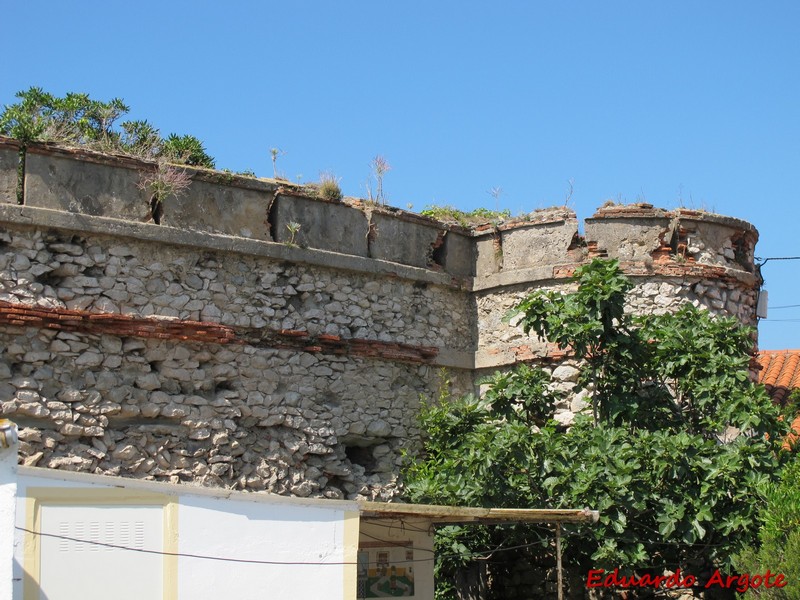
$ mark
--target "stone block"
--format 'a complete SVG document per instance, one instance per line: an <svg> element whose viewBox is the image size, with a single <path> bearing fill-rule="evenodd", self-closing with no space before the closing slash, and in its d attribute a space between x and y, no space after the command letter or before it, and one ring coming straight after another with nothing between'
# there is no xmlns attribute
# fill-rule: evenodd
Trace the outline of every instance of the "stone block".
<svg viewBox="0 0 800 600"><path fill-rule="evenodd" d="M151 164L124 157L103 155L84 150L57 148L38 144L29 146L26 157L25 182L25 205L39 208L136 221L147 221L149 217L149 194L138 187L143 173L153 168Z"/></svg>
<svg viewBox="0 0 800 600"><path fill-rule="evenodd" d="M636 203L627 205L610 204L599 208L593 217L586 220L586 243L596 246L597 251L622 261L641 261L654 258L656 250L668 248L671 243L673 232L672 217L670 213L646 203Z"/></svg>
<svg viewBox="0 0 800 600"><path fill-rule="evenodd" d="M364 213L360 210L344 204L299 196L277 195L270 211L270 221L272 225L272 237L275 242L288 243L293 239L288 224L297 222L300 226L294 237L294 243L302 247L324 250L364 257L368 256L368 222Z"/></svg>
<svg viewBox="0 0 800 600"><path fill-rule="evenodd" d="M474 275L474 247L473 240L467 235L452 231L448 231L444 238L443 257L443 267L446 272L456 276L467 277Z"/></svg>
<svg viewBox="0 0 800 600"><path fill-rule="evenodd" d="M759 235L754 226L738 219L697 211L680 209L676 211L679 230L687 245L687 251L698 263L723 266L747 271L754 272L754 250Z"/></svg>
<svg viewBox="0 0 800 600"><path fill-rule="evenodd" d="M578 225L576 219L563 219L549 222L528 224L523 223L501 231L502 241L502 270L506 271L572 262L568 252L575 235L578 231Z"/></svg>
<svg viewBox="0 0 800 600"><path fill-rule="evenodd" d="M369 257L428 269L432 260L434 245L437 241L442 230L441 226L437 227L434 223L422 218L415 219L403 218L398 215L374 211L371 216L371 222L374 233L370 236Z"/></svg>
<svg viewBox="0 0 800 600"><path fill-rule="evenodd" d="M503 262L502 244L500 233L496 232L489 235L483 235L475 239L475 273L477 277L485 277L497 273L501 270Z"/></svg>
<svg viewBox="0 0 800 600"><path fill-rule="evenodd" d="M171 197L163 200L163 214L160 220L161 224L184 229L271 241L268 220L268 210L277 186L273 183L250 178L189 168L183 168L193 177L190 186L186 192L177 197Z"/></svg>
<svg viewBox="0 0 800 600"><path fill-rule="evenodd" d="M605 251L610 258L614 258L624 261L639 261L652 258L654 252L664 245L670 243L672 232L670 218L656 215L651 216L617 217L595 217L586 220L586 236L587 242L596 242L598 250Z"/></svg>
<svg viewBox="0 0 800 600"><path fill-rule="evenodd" d="M0 203L16 204L17 170L19 154L19 146L15 141L7 138L0 137Z"/></svg>

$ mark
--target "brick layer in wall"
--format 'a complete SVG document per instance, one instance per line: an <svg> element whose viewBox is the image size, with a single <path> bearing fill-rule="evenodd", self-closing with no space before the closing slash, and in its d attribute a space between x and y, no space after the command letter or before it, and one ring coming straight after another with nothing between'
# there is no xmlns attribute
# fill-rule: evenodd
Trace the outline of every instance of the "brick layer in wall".
<svg viewBox="0 0 800 600"><path fill-rule="evenodd" d="M121 337L135 337L223 344L234 343L274 348L342 355L350 355L416 363L428 363L439 354L435 347L361 339L343 339L339 336L323 334L314 336L303 330L261 330L254 332L214 323L160 318L143 318L126 315L54 308L43 308L0 301L0 324L42 328L60 331L115 335Z"/></svg>

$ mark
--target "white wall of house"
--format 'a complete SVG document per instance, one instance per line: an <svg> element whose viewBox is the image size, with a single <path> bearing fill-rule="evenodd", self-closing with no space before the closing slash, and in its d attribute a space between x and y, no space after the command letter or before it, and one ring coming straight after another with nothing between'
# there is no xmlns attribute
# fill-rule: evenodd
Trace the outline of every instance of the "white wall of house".
<svg viewBox="0 0 800 600"><path fill-rule="evenodd" d="M163 598L169 600L221 597L243 599L355 598L359 512L355 502L300 499L125 479L20 467L18 477L17 526L50 535L45 536L16 531L14 599L47 598L51 600L70 600Z"/></svg>
<svg viewBox="0 0 800 600"><path fill-rule="evenodd" d="M6 422L6 427L0 438L0 600L10 600L12 592L12 577L13 547L15 520L17 454L18 448L15 428ZM4 424L0 423L0 431Z"/></svg>

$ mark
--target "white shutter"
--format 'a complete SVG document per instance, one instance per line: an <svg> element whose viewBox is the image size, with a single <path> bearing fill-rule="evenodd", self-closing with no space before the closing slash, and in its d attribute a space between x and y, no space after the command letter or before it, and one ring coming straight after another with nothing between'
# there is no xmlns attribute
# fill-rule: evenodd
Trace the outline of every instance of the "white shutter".
<svg viewBox="0 0 800 600"><path fill-rule="evenodd" d="M155 600L163 598L163 558L162 554L141 552L136 550L150 550L158 552L163 550L163 506L112 505L61 506L44 504L41 508L41 532L63 537L41 536L41 570L40 587L42 600ZM114 548L118 546L130 549Z"/></svg>

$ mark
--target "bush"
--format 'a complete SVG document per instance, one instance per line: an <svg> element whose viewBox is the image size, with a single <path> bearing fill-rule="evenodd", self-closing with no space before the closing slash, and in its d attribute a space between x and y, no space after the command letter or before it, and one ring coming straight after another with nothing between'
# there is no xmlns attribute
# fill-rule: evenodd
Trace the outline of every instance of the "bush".
<svg viewBox="0 0 800 600"><path fill-rule="evenodd" d="M175 134L170 134L163 143L162 155L169 161L183 164L213 169L215 165L214 159L207 153L201 141L195 137L190 135L179 136Z"/></svg>
<svg viewBox="0 0 800 600"><path fill-rule="evenodd" d="M342 197L342 192L337 179L333 174L327 173L323 173L320 177L320 182L317 191L318 197L327 201L336 202L341 201Z"/></svg>
<svg viewBox="0 0 800 600"><path fill-rule="evenodd" d="M794 460L784 468L779 484L767 487L764 494L766 505L761 514L763 524L759 532L760 547L742 552L736 562L738 568L742 573L763 574L768 569L774 573L782 573L789 583L785 588L760 589L747 592L747 598L758 598L800 600L800 455L795 455Z"/></svg>

